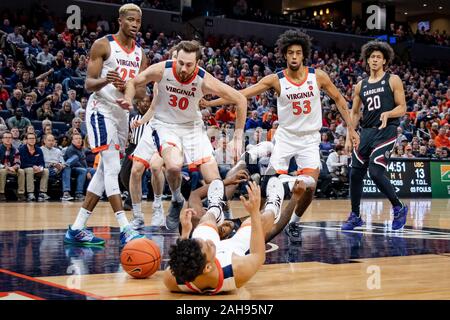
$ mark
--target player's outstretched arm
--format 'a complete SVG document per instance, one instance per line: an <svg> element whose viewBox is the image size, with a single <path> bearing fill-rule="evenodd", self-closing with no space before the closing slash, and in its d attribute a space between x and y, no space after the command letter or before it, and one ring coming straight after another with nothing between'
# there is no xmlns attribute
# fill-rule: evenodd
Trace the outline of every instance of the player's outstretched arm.
<svg viewBox="0 0 450 320"><path fill-rule="evenodd" d="M257 83L251 86L239 91L242 94L247 98L255 96L260 94L274 87L278 82L278 78L276 74L272 74L264 77ZM227 104L232 104L232 102L222 97L221 98L209 101L203 99L201 103L203 107L212 107Z"/></svg>
<svg viewBox="0 0 450 320"><path fill-rule="evenodd" d="M150 67L146 68L143 72L139 74L133 79L127 82L123 99L118 99L117 102L122 108L127 109L132 108L132 101L136 95L136 87L146 86L146 84L153 81L160 82L164 71L165 61L159 63L151 65Z"/></svg>
<svg viewBox="0 0 450 320"><path fill-rule="evenodd" d="M131 127L134 128L136 128L146 123L153 117L154 113L155 106L156 102L156 98L158 94L158 86L156 81L153 86L153 96L151 104L149 108L144 115L140 120L136 120L132 123Z"/></svg>
<svg viewBox="0 0 450 320"><path fill-rule="evenodd" d="M318 83L320 88L324 90L335 102L338 109L348 126L348 135L352 142L355 147L359 144L359 135L356 133L355 128L351 120L347 102L340 92L332 82L327 73L319 69L316 69L316 74Z"/></svg>
<svg viewBox="0 0 450 320"><path fill-rule="evenodd" d="M239 288L241 286L251 279L265 261L265 245L263 228L261 220L260 208L261 200L261 187L254 182L250 182L247 190L249 198L248 200L241 196L241 200L245 208L250 215L251 223L250 254L242 257L233 258L233 269L235 276L236 284Z"/></svg>
<svg viewBox="0 0 450 320"><path fill-rule="evenodd" d="M139 86L136 87L136 93L135 98L138 99L143 99L146 95L146 84ZM143 49L142 50L142 60L138 75L139 74L142 73L148 66L148 59Z"/></svg>
<svg viewBox="0 0 450 320"><path fill-rule="evenodd" d="M406 109L406 104L403 84L400 78L396 75L391 75L390 80L390 85L394 94L394 99L396 107L392 110L381 114L380 119L382 123L379 129L385 128L387 124L387 120L390 118L397 118L402 116L406 113L407 107Z"/></svg>
<svg viewBox="0 0 450 320"><path fill-rule="evenodd" d="M361 106L362 102L360 96L359 97L361 86L361 80L355 87L354 91L353 98L352 108L350 112L350 117L352 125L352 127L356 129L358 126L360 120L361 114ZM350 139L350 136L347 129L346 141L345 144L345 149L348 154L352 151L353 145Z"/></svg>

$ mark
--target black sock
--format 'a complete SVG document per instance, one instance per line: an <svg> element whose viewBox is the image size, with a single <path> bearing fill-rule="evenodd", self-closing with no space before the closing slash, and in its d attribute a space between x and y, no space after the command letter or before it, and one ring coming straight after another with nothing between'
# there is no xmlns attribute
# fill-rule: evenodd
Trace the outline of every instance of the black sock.
<svg viewBox="0 0 450 320"><path fill-rule="evenodd" d="M360 168L356 167L352 167L351 169L350 176L350 192L352 212L353 212L359 216L360 216L360 201L362 196L363 188L363 179L365 175L367 169Z"/></svg>
<svg viewBox="0 0 450 320"><path fill-rule="evenodd" d="M396 193L394 188L391 184L389 180L385 175L385 168L379 165L375 164L370 164L369 168L369 172L370 176L375 183L379 190L386 196L387 196L393 207L394 206L403 206L399 199Z"/></svg>

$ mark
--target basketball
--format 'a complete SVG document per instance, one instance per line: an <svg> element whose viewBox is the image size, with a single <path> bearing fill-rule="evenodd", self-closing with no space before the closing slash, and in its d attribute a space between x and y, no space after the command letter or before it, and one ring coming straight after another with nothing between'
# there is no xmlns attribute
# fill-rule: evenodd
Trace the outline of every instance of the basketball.
<svg viewBox="0 0 450 320"><path fill-rule="evenodd" d="M128 274L135 278L146 278L154 274L159 268L161 261L161 256L159 246L153 241L147 238L140 238L129 242L123 249L120 256L121 265Z"/></svg>

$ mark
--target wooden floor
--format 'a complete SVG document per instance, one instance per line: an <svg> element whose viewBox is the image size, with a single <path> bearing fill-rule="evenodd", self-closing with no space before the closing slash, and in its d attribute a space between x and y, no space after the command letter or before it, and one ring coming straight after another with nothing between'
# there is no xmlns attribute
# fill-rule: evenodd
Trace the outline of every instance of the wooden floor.
<svg viewBox="0 0 450 320"><path fill-rule="evenodd" d="M304 245L295 252L301 256L296 263L281 259L281 251L289 253L290 248L284 233L275 238L267 257L272 262L265 265L247 285L229 294L214 296L199 296L184 294L174 294L167 291L162 283L162 271L158 272L150 278L142 280L133 279L123 272L74 275L67 274L35 276L10 270L24 278L28 276L38 282L64 288L98 299L270 299L450 299L450 199L404 200L410 208L406 231L393 233L385 228L391 219L388 201L376 200L363 200L362 212L367 227L353 234L350 241L356 241L357 246L348 241L349 261L324 263L320 255L339 255L342 248L343 234L335 227L347 217L350 207L349 200L315 200L302 219L304 226ZM0 205L0 232L35 230L61 231L57 238L62 242L63 232L76 216L80 203L68 203L50 202L42 204L34 203L8 203ZM89 222L89 226L118 226L108 203L101 202ZM150 221L151 203L147 202L143 207L146 221ZM241 204L235 201L232 206L235 215L243 212ZM319 254L318 261L304 261L309 254ZM4 291L0 280L0 293ZM333 246L339 243L339 248Z"/></svg>

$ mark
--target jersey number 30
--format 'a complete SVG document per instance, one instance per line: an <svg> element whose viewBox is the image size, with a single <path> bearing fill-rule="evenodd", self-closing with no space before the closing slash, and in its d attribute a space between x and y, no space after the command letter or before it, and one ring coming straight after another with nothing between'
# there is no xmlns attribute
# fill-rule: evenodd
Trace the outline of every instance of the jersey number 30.
<svg viewBox="0 0 450 320"><path fill-rule="evenodd" d="M372 111L380 108L381 106L381 102L380 97L381 96L377 95L373 97L369 97L368 96L367 101L368 106L367 104L368 111Z"/></svg>
<svg viewBox="0 0 450 320"><path fill-rule="evenodd" d="M178 97L175 95L170 95L169 105L173 107L179 107L179 109L184 110L188 108L189 101L186 97L182 97L182 98L178 100Z"/></svg>
<svg viewBox="0 0 450 320"><path fill-rule="evenodd" d="M292 104L293 110L293 114L296 115L305 114L309 114L311 111L310 101L308 100L304 100L303 103L303 109L299 101L294 101Z"/></svg>

